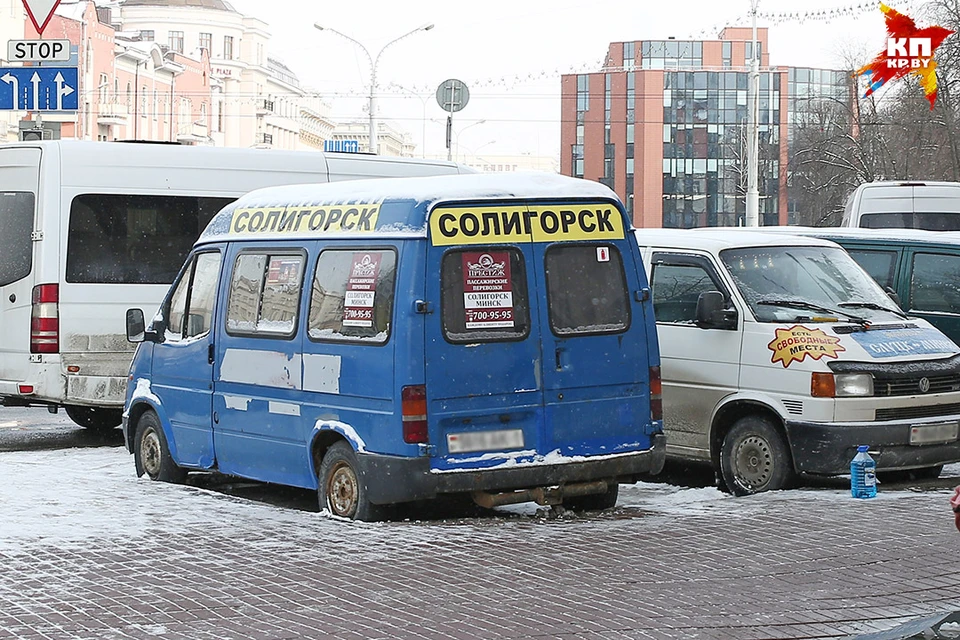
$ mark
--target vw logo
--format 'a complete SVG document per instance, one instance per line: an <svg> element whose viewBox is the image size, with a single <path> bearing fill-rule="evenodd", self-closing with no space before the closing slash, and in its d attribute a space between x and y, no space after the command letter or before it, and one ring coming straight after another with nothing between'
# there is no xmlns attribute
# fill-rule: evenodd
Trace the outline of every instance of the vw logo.
<svg viewBox="0 0 960 640"><path fill-rule="evenodd" d="M930 380L926 377L924 377L919 380L919 390L923 393L927 393L930 389Z"/></svg>

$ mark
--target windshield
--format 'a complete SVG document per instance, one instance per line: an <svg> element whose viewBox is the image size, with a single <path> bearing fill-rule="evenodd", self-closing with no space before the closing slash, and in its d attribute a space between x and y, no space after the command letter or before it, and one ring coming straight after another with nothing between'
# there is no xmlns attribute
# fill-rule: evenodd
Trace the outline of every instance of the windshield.
<svg viewBox="0 0 960 640"><path fill-rule="evenodd" d="M823 321L843 321L866 322L903 318L892 301L868 274L842 248L810 246L766 246L722 251L720 256L740 292L750 307L755 318L760 322Z"/></svg>
<svg viewBox="0 0 960 640"><path fill-rule="evenodd" d="M860 226L867 228L911 228L938 231L955 231L960 230L960 213L940 212L919 212L915 213L891 213L865 214L861 216Z"/></svg>

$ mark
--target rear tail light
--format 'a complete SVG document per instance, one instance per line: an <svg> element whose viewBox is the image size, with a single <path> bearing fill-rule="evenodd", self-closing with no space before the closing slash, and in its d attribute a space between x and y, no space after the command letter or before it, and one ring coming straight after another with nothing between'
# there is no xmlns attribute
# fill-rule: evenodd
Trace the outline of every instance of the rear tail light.
<svg viewBox="0 0 960 640"><path fill-rule="evenodd" d="M36 285L32 291L31 334L30 341L30 353L59 353L59 312L58 307L59 293L57 284Z"/></svg>
<svg viewBox="0 0 960 640"><path fill-rule="evenodd" d="M659 366L649 367L651 420L656 421L662 420L663 416L661 371Z"/></svg>
<svg viewBox="0 0 960 640"><path fill-rule="evenodd" d="M426 390L425 385L412 385L403 387L401 391L403 434L403 439L405 443L417 444L428 443Z"/></svg>
<svg viewBox="0 0 960 640"><path fill-rule="evenodd" d="M18 394L25 395L30 395L34 393L34 387L31 385L27 385L22 384L18 385Z"/></svg>

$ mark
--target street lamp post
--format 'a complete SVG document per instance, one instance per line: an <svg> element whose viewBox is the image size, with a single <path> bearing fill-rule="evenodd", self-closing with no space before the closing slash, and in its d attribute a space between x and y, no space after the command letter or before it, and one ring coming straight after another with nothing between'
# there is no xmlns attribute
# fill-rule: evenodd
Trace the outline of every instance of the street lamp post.
<svg viewBox="0 0 960 640"><path fill-rule="evenodd" d="M353 38L332 28L315 23L314 27L321 31L329 31L353 43L360 48L367 57L370 65L370 87L368 107L369 113L369 133L368 152L377 153L378 147L377 138L376 107L375 96L377 84L377 69L381 56L386 49L397 42L420 31L428 31L435 27L433 23L418 27L390 41L380 49L375 58L371 56L365 46Z"/></svg>
<svg viewBox="0 0 960 640"><path fill-rule="evenodd" d="M456 133L455 138L456 156L459 162L459 136L466 130L474 126L480 125L486 122L485 118L475 122L462 128Z"/></svg>
<svg viewBox="0 0 960 640"><path fill-rule="evenodd" d="M745 206L745 226L750 227L759 226L759 200L758 177L759 133L759 62L756 20L759 0L751 0L752 32L751 56L749 74L749 87L748 143L747 190Z"/></svg>

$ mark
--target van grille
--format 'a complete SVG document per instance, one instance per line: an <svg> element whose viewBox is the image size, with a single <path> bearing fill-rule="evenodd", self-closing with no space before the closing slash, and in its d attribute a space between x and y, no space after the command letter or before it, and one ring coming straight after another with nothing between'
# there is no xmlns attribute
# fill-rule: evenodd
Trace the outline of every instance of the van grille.
<svg viewBox="0 0 960 640"><path fill-rule="evenodd" d="M933 394L960 391L960 372L942 375L899 377L890 379L876 378L874 384L874 395L881 397ZM920 391L920 382L925 376L929 382L929 390L925 392Z"/></svg>
<svg viewBox="0 0 960 640"><path fill-rule="evenodd" d="M878 421L925 418L960 414L960 403L951 403L949 404L939 404L923 406L901 407L896 408L878 409L874 417Z"/></svg>

